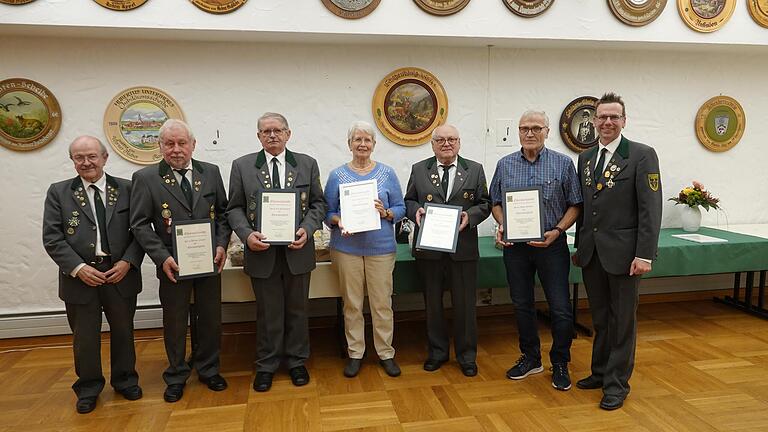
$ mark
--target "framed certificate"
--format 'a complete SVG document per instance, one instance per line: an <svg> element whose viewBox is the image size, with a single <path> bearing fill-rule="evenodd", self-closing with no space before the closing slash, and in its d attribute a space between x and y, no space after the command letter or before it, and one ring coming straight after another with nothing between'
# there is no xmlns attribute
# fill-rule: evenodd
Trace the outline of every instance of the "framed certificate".
<svg viewBox="0 0 768 432"><path fill-rule="evenodd" d="M416 244L416 249L421 249L455 253L458 239L459 227L461 219L462 207L449 205L426 203L424 207L425 213L422 217L418 236Z"/></svg>
<svg viewBox="0 0 768 432"><path fill-rule="evenodd" d="M378 194L377 179L341 184L339 186L340 216L344 228L347 232L354 233L378 230L381 228L381 217L375 206L374 200L378 198Z"/></svg>
<svg viewBox="0 0 768 432"><path fill-rule="evenodd" d="M538 187L510 189L504 192L503 214L504 218L504 240L508 242L516 242L539 241L544 240L544 228L542 208L542 187Z"/></svg>
<svg viewBox="0 0 768 432"><path fill-rule="evenodd" d="M292 243L296 238L296 233L299 220L299 207L298 199L299 195L295 189L283 189L278 191L260 191L258 195L257 204L257 209L258 215L256 229L266 237L262 242L277 245L286 245Z"/></svg>
<svg viewBox="0 0 768 432"><path fill-rule="evenodd" d="M213 221L209 219L201 219L176 222L172 224L172 238L173 256L179 268L175 276L177 280L181 280L216 275L216 269L214 261L214 228Z"/></svg>

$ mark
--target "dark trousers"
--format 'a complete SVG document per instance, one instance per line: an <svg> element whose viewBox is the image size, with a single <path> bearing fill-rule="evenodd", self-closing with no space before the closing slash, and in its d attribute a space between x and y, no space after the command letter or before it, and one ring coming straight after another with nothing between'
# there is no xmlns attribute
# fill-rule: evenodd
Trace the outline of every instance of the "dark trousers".
<svg viewBox="0 0 768 432"><path fill-rule="evenodd" d="M627 275L616 275L607 273L603 268L596 251L590 261L583 269L583 277L589 300L595 334L593 344L591 368L592 374L603 380L603 393L607 395L625 395L629 393L630 387L628 382L633 370L636 344L637 324L636 314L638 303L638 292L640 277Z"/></svg>
<svg viewBox="0 0 768 432"><path fill-rule="evenodd" d="M454 347L457 361L461 364L471 364L476 362L477 346L476 303L477 277L478 261L453 261L448 253L443 253L440 259L436 260L416 259L417 267L422 280L426 310L426 317L428 344L428 358L438 360L447 360L449 356L449 337L444 318L443 292L446 287L450 290L453 310L453 327Z"/></svg>
<svg viewBox="0 0 768 432"><path fill-rule="evenodd" d="M95 288L87 287L98 290L98 298L87 304L65 303L68 321L73 334L73 349L75 368L78 378L72 387L78 398L99 396L105 384L101 362L101 339L102 309L110 325L110 340L111 386L118 391L138 384L138 375L135 368L136 359L133 334L133 322L136 306L136 296L122 297L112 284ZM105 271L109 268L99 269Z"/></svg>
<svg viewBox="0 0 768 432"><path fill-rule="evenodd" d="M163 320L164 342L169 364L162 376L167 385L185 383L191 373L191 368L185 359L186 351L186 339L190 300L193 294L196 314L196 345L191 364L202 378L207 378L220 373L221 315L221 279L219 275L178 281L174 284L159 271L160 286L159 295L163 311Z"/></svg>
<svg viewBox="0 0 768 432"><path fill-rule="evenodd" d="M522 241L504 249L503 255L512 302L515 308L515 314L519 336L519 350L528 357L540 361L541 353L534 294L535 277L538 273L548 304L551 317L551 330L553 342L550 352L551 364L570 362L570 350L573 334L573 319L571 307L568 280L570 265L570 256L565 236L561 236L547 248L531 247Z"/></svg>
<svg viewBox="0 0 768 432"><path fill-rule="evenodd" d="M304 365L310 354L307 308L310 279L310 273L295 275L291 273L286 260L286 246L270 246L277 248L274 269L268 278L251 278L252 286L256 300L257 310L257 347L256 360L257 372L266 372L273 373L279 368L282 358L286 359L288 369Z"/></svg>

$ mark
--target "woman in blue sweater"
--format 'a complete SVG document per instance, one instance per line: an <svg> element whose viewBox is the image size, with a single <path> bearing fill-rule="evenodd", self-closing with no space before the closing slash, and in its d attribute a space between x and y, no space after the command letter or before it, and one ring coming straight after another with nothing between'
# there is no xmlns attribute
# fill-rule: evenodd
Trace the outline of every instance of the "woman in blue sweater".
<svg viewBox="0 0 768 432"><path fill-rule="evenodd" d="M375 147L376 137L373 127L364 121L353 122L348 132L348 144L352 157L351 161L333 170L330 174L324 191L329 206L325 221L332 228L330 246L332 260L337 269L344 302L345 332L348 345L349 360L344 370L344 376L353 377L359 373L365 351L363 306L366 287L373 324L374 345L382 367L389 376L400 376L400 369L394 359L395 351L392 344L394 322L391 301L393 288L392 273L394 267L396 247L394 232L394 224L405 216L405 206L399 181L392 167L371 160L371 155ZM340 212L339 185L373 179L377 180L378 198L371 205L375 207L381 218L381 229L352 234L345 231Z"/></svg>

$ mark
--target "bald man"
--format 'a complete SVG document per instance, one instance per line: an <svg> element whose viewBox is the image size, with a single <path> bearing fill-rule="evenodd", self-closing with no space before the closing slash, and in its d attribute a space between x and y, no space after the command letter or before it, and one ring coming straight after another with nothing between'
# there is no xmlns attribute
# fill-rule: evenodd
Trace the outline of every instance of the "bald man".
<svg viewBox="0 0 768 432"><path fill-rule="evenodd" d="M95 137L82 136L75 139L69 147L69 156L78 175L73 178L52 184L47 192L43 221L43 240L45 249L59 268L59 297L64 301L68 320L72 331L75 368L78 378L72 387L78 399L75 409L82 414L95 410L97 398L105 384L101 366L101 319L103 311L110 325L111 386L127 400L141 399L142 395L135 366L133 323L137 297L142 288L140 269L144 252L129 230L129 206L131 191L131 182L125 179L113 177L103 171L109 155L104 145Z"/></svg>

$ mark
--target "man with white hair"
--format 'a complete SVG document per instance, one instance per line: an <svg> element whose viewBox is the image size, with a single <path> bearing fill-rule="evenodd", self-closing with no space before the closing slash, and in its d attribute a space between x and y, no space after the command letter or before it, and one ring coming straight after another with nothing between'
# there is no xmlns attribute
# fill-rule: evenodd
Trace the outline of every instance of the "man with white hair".
<svg viewBox="0 0 768 432"><path fill-rule="evenodd" d="M73 141L69 148L69 155L79 176L50 185L46 198L43 222L43 242L46 250L59 268L59 296L65 303L67 318L73 334L73 351L77 380L72 387L77 396L76 411L83 414L93 411L105 383L101 365L101 328L103 311L110 325L111 386L127 400L136 400L142 397L135 365L136 360L133 335L133 321L137 297L142 288L140 269L144 252L129 230L128 211L131 193L131 184L128 180L111 176L103 172L108 156L107 149L96 137L80 136Z"/></svg>
<svg viewBox="0 0 768 432"><path fill-rule="evenodd" d="M158 164L141 169L133 175L133 194L131 198L131 228L138 241L156 265L160 283L159 294L163 312L164 341L169 364L163 375L167 387L164 394L165 402L175 402L180 400L192 366L198 371L198 379L214 391L226 390L227 383L220 373L221 304L221 282L220 273L226 261L226 250L231 232L225 216L227 199L219 168L212 164L192 159L196 141L188 125L180 120L168 119L160 129L159 141L163 159ZM213 221L214 231L216 275L177 280L175 274L180 269L172 254L172 228L175 222L202 219ZM194 294L197 328L195 353L189 364L185 360L186 337L190 298Z"/></svg>

